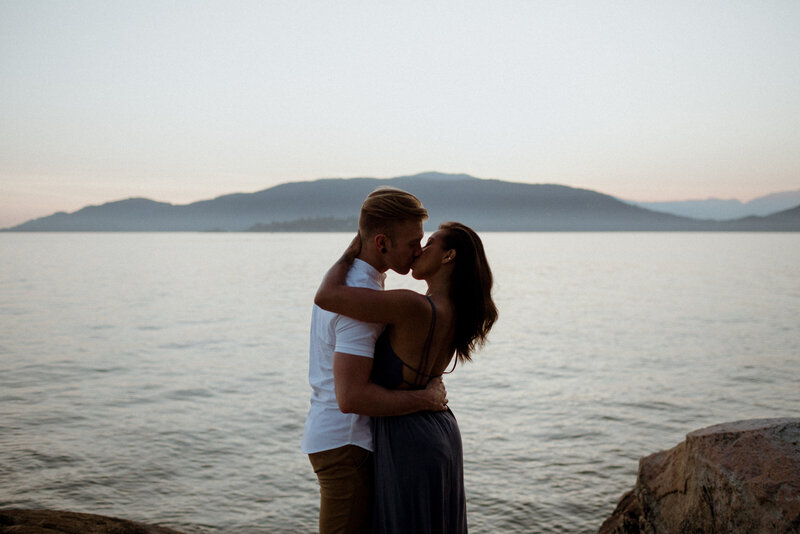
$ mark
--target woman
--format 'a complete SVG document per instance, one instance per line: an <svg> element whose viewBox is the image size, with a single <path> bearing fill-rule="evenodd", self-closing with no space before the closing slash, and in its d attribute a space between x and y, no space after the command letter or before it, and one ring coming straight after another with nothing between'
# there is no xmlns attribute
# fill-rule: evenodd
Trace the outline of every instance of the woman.
<svg viewBox="0 0 800 534"><path fill-rule="evenodd" d="M412 266L412 276L427 283L426 295L407 290L380 291L345 286L345 278L351 263L358 253L361 241L358 235L340 261L330 269L317 293L315 303L324 309L363 321L387 323L387 327L376 343L372 381L387 388L422 389L431 380L444 374L454 356L463 363L470 360L472 351L483 344L497 316L497 310L491 296L492 276L481 241L474 231L460 223L445 223L430 237ZM403 533L466 532L466 505L463 482L463 463L460 433L453 413L448 409L440 412L420 412L402 416L373 418L373 438L375 449L375 504L373 512L376 533Z"/></svg>

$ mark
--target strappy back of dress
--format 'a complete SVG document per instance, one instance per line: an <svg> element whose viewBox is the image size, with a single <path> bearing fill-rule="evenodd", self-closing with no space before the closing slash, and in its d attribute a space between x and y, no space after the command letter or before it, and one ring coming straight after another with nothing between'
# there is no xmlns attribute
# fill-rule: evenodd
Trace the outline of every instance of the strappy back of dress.
<svg viewBox="0 0 800 534"><path fill-rule="evenodd" d="M416 376L413 384L403 379L404 383L415 386L425 386L433 376L424 372L424 370L429 370L430 349L433 339L436 323L436 308L434 303L430 297L426 297L431 306L432 317L428 333L423 350L423 355L417 368L415 369L403 362L404 366L412 370Z"/></svg>
<svg viewBox="0 0 800 534"><path fill-rule="evenodd" d="M424 371L429 370L430 352L436 325L436 307L430 296L426 297L431 306L432 316L427 337L423 348L422 355L418 366L414 367L406 363L397 355L392 347L389 339L388 328L383 332L376 343L372 380L385 387L396 388L403 383L413 389L423 389L434 376ZM414 375L413 381L406 380L403 368L409 369Z"/></svg>

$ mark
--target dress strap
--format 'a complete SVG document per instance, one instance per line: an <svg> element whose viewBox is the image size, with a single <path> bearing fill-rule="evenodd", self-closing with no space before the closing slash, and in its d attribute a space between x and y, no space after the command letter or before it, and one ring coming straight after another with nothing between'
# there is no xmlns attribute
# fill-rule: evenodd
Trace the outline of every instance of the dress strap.
<svg viewBox="0 0 800 534"><path fill-rule="evenodd" d="M415 385L424 385L431 376L424 371L427 370L430 357L430 349L432 342L436 324L436 307L430 296L425 295L431 307L432 317L427 338L424 347L422 357L418 366L414 371L416 375L415 380Z"/></svg>
<svg viewBox="0 0 800 534"><path fill-rule="evenodd" d="M435 330L436 322L436 308L431 298L426 295L426 297L431 306L432 316L428 334L425 345L423 358L427 361L428 359L430 348Z"/></svg>

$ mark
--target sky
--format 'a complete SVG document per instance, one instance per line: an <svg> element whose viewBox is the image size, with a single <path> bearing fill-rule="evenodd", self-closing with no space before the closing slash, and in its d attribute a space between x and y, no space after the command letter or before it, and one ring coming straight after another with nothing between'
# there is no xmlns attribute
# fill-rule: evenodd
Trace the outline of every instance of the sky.
<svg viewBox="0 0 800 534"><path fill-rule="evenodd" d="M748 200L774 192L800 189L800 3L795 0L615 1L456 0L220 1L185 0L83 1L0 0L0 228L38 217L134 196L181 204L234 192L255 192L285 182L334 177L390 177L435 171L530 183L557 183L641 201L678 200L715 197Z"/></svg>

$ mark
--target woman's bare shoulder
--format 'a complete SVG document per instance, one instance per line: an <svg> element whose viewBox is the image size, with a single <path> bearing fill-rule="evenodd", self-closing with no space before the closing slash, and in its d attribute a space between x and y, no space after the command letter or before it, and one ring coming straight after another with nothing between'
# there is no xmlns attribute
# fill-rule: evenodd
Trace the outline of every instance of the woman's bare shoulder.
<svg viewBox="0 0 800 534"><path fill-rule="evenodd" d="M398 289L394 290L388 290L383 293L389 295L394 304L403 309L404 313L415 317L425 313L431 307L425 295L409 289ZM413 318L406 316L407 320Z"/></svg>

